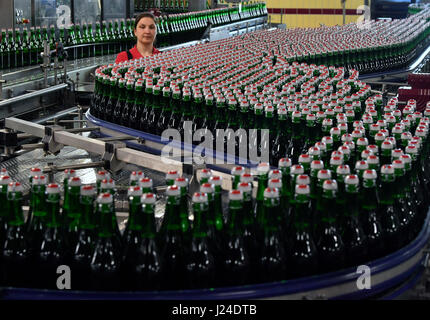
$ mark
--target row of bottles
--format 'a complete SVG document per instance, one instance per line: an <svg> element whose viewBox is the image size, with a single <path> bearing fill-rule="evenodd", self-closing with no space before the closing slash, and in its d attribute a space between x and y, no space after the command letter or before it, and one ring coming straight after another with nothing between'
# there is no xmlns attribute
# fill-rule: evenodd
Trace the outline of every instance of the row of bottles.
<svg viewBox="0 0 430 320"><path fill-rule="evenodd" d="M20 29L3 29L1 33L0 52L0 69L8 69L33 65L42 63L43 41L47 41L51 50L55 50L58 43L62 43L65 48L74 47L67 50L69 59L76 59L107 55L112 55L131 48L135 45L136 41L134 34L134 19L118 19L101 22L91 23L72 24L67 27L57 28L52 25L48 27L24 27ZM218 26L267 14L264 4L244 6L242 16L235 13L238 9L219 9L175 15L168 15L157 17L156 21L158 29L156 47L163 47L200 39L209 22L214 26Z"/></svg>
<svg viewBox="0 0 430 320"><path fill-rule="evenodd" d="M189 7L189 0L162 0L158 1L152 0L136 0L134 4L136 12L146 12L152 9L157 9L165 13L180 13L187 12Z"/></svg>
<svg viewBox="0 0 430 320"><path fill-rule="evenodd" d="M97 75L95 91L90 110L92 115L104 120L159 136L167 129L177 129L183 136L185 120L192 122L191 135L199 129L205 129L211 132L217 140L219 129L245 129L268 130L268 135L259 140L257 135L250 136L250 147L262 148L258 141L268 144L271 164L276 165L278 160L286 155L297 161L300 154L307 152L309 147L320 141L326 135L330 135L330 130L337 124L341 124L336 141L335 151L340 145L340 140L345 135L350 134L363 124L360 120L365 112L367 105L371 106L370 88L360 81L354 80L358 73L353 73L348 81L352 85L340 83L339 90L335 95L327 91L325 96L309 98L307 104L289 101L296 93L296 89L289 87L301 76L292 69L285 68L278 74L279 80L285 75L290 80L279 93L283 96L275 101L263 92L258 92L258 87L252 87L244 92L235 89L234 93L226 92L227 100L216 92L204 91L205 99L199 90L193 92L184 86L182 97L178 86L168 86L160 81L155 84L150 80L144 81L111 77L101 74ZM316 71L321 78L330 75L337 78L336 72L341 76L342 70L325 68L318 69L311 69L307 72ZM382 119L382 108L379 97L377 102L379 113L372 119L372 123ZM234 140L236 155L239 155L240 140L227 136L227 143ZM338 86L337 80L330 88L331 92ZM322 82L315 82L315 88L319 87ZM375 134L368 129L367 136ZM400 121L399 114L394 121ZM370 144L374 144L374 139L370 139ZM378 130L383 128L378 125Z"/></svg>
<svg viewBox="0 0 430 320"><path fill-rule="evenodd" d="M179 44L193 40L200 40L202 37L204 32L210 23L213 27L217 27L240 21L265 16L267 16L267 11L265 3L255 3L257 4L244 5L241 13L237 7L216 9L202 11L177 14L172 14L159 17L157 22L158 28L158 32L157 36L160 47Z"/></svg>
<svg viewBox="0 0 430 320"><path fill-rule="evenodd" d="M5 285L55 289L58 265L70 265L73 275L72 289L113 290L171 290L220 287L269 282L321 274L359 265L392 253L413 241L421 230L429 208L428 192L430 185L429 164L430 142L428 136L430 118L421 118L414 137L401 141L400 147L389 152L362 152L362 159L352 167L344 162L344 155L341 151L333 152L329 162L309 153L301 155L297 164L288 158L280 158L277 169L271 169L268 163L260 163L256 169L257 189L253 198L253 176L242 167L232 168L232 190L228 195L228 210L223 207L222 178L205 169L201 171L199 193L193 194L191 204L188 198L188 180L172 170L166 174L166 205L162 222L158 224L154 215L157 196L153 194L152 180L137 171L131 174L128 192L129 214L125 230L120 233L115 214L115 184L105 171L98 172L96 185L83 185L73 170L66 172L64 183L64 196L57 184L48 184L38 168L32 170L28 219L24 219L23 210L22 185L12 181L3 169L0 179L0 195L4 204L0 213L0 231L2 280Z"/></svg>
<svg viewBox="0 0 430 320"><path fill-rule="evenodd" d="M44 27L36 27L17 29L13 30L9 29L1 31L0 55L0 69L6 69L29 66L42 63L42 59L41 54L44 50L44 41L46 40L50 50L55 50L58 43L62 43L64 47L74 47L78 46L78 48L68 50L68 55L69 59L91 57L117 53L132 47L135 43L135 39L133 31L134 27L134 23L132 19L122 20L106 21L94 25L90 23L72 24L67 28L55 28L52 24L50 28Z"/></svg>

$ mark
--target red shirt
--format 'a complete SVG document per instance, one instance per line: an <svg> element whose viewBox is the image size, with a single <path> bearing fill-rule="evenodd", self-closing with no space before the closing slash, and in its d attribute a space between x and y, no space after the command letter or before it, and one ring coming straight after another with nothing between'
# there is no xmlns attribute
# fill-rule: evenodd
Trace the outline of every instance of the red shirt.
<svg viewBox="0 0 430 320"><path fill-rule="evenodd" d="M115 63L118 63L129 60L128 59L127 52L126 51L120 52L117 57ZM136 45L131 49L129 50L132 55L133 58L131 59L138 59L143 57L137 49ZM154 47L153 46L153 50L152 55L162 53Z"/></svg>

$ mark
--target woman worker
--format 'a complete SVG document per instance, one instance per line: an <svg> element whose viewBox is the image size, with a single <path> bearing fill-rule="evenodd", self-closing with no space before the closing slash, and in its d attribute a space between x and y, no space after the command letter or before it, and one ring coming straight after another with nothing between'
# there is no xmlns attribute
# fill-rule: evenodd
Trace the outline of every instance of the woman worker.
<svg viewBox="0 0 430 320"><path fill-rule="evenodd" d="M141 58L145 56L150 56L161 52L155 48L153 44L157 33L157 29L154 15L150 13L142 13L135 18L134 33L137 39L137 43L132 49L125 51L119 53L116 59L115 63L126 61L132 59L136 59Z"/></svg>

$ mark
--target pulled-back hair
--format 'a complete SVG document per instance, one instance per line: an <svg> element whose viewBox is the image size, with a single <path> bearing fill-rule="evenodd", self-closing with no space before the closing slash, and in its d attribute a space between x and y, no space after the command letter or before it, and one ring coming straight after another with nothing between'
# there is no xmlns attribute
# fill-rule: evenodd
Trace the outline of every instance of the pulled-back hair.
<svg viewBox="0 0 430 320"><path fill-rule="evenodd" d="M155 21L153 22L156 23L155 18L155 16L151 13L149 12L145 12L140 14L135 18L134 29L136 29L138 24L141 19L146 17L149 18L150 18Z"/></svg>

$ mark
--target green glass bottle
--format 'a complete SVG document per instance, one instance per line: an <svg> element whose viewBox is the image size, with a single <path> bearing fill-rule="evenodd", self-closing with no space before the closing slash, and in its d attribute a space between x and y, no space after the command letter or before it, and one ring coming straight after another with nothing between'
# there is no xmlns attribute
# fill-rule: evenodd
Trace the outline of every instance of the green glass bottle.
<svg viewBox="0 0 430 320"><path fill-rule="evenodd" d="M244 167L238 166L239 167L235 167L231 170L232 180L232 189L237 189L238 185L240 182L241 175L245 172L245 171Z"/></svg>
<svg viewBox="0 0 430 320"><path fill-rule="evenodd" d="M67 189L68 196L68 200L67 211L63 212L64 216L64 226L66 230L69 252L75 248L78 238L79 232L78 234L79 220L81 215L80 198L80 191L82 183L80 177L72 177L68 182L68 191Z"/></svg>
<svg viewBox="0 0 430 320"><path fill-rule="evenodd" d="M193 213L194 217L190 249L186 264L186 272L187 282L186 287L191 289L202 288L211 288L215 283L215 275L216 269L215 258L212 245L207 232L208 202L208 196L204 193L195 193L192 199Z"/></svg>
<svg viewBox="0 0 430 320"><path fill-rule="evenodd" d="M338 190L336 180L324 180L322 187L322 194L317 203L317 212L319 219L318 229L319 228L317 244L318 252L319 272L324 273L340 269L345 265L345 245L340 235L341 231L338 225L339 209L336 203L336 198Z"/></svg>
<svg viewBox="0 0 430 320"><path fill-rule="evenodd" d="M392 164L394 168L395 178L396 183L395 186L395 196L394 194L395 201L395 205L398 209L399 214L398 218L399 218L400 225L402 237L401 241L403 246L409 243L409 234L408 232L410 223L410 219L409 208L407 204L404 185L408 183L405 177L405 165L403 161L399 159L395 159ZM402 153L404 152L400 150Z"/></svg>
<svg viewBox="0 0 430 320"><path fill-rule="evenodd" d="M72 178L76 176L76 174L75 170L71 169L72 170L67 169L64 171L63 186L63 201L62 216L62 220L65 225L66 223L66 219L69 209L70 204L69 199L68 185L68 181Z"/></svg>
<svg viewBox="0 0 430 320"><path fill-rule="evenodd" d="M279 281L285 279L286 275L286 262L284 248L284 243L278 220L280 201L278 188L274 188L268 187L264 193L264 209L263 230L264 234L260 249L259 278L260 282L266 282Z"/></svg>
<svg viewBox="0 0 430 320"><path fill-rule="evenodd" d="M46 213L47 215L45 199L46 197L45 193L46 189L46 179L44 175L32 177L31 205L32 209L32 213L31 220L28 227L28 237L31 244L31 254L34 259L37 259L46 227Z"/></svg>
<svg viewBox="0 0 430 320"><path fill-rule="evenodd" d="M381 157L380 162L381 166L391 164L391 155L394 148L393 142L386 140L382 143L381 148Z"/></svg>
<svg viewBox="0 0 430 320"><path fill-rule="evenodd" d="M112 121L117 124L121 125L122 116L124 107L126 103L126 91L127 93L126 85L126 81L124 78L120 78L118 82L118 91L119 93L117 101L113 109L112 117Z"/></svg>
<svg viewBox="0 0 430 320"><path fill-rule="evenodd" d="M301 154L302 150L303 131L304 129L301 118L302 116L300 111L294 111L291 118L292 134L289 144L287 148L287 156L294 162L292 163L297 163L299 155Z"/></svg>
<svg viewBox="0 0 430 320"><path fill-rule="evenodd" d="M23 65L23 47L22 38L20 30L16 28L15 31L15 39L14 43L15 47L14 46L15 55L14 53L15 59L15 67L22 67Z"/></svg>
<svg viewBox="0 0 430 320"><path fill-rule="evenodd" d="M167 200L163 223L159 232L159 241L162 252L162 258L165 264L165 274L163 278L163 289L176 290L183 289L184 285L185 263L186 251L183 232L181 227L182 221L180 215L180 190L178 186L168 186L166 193Z"/></svg>
<svg viewBox="0 0 430 320"><path fill-rule="evenodd" d="M207 235L211 245L213 249L212 250L215 256L221 255L222 251L224 238L222 233L218 232L216 227L215 206L215 185L209 183L205 183L200 186L200 194L206 194L208 198L208 212L206 220L207 228ZM216 263L218 267L220 261L217 258Z"/></svg>
<svg viewBox="0 0 430 320"><path fill-rule="evenodd" d="M291 159L287 158L281 158L278 163L278 167L281 172L282 176L282 188L280 192L281 210L281 214L283 217L282 225L288 230L289 217L290 211L290 200L293 196L290 189L291 183L291 169L292 163Z"/></svg>
<svg viewBox="0 0 430 320"><path fill-rule="evenodd" d="M380 196L379 214L381 218L381 226L384 231L384 235L386 246L385 254L389 254L401 248L402 243L401 240L402 235L400 234L401 228L399 220L399 208L395 206L395 178L394 167L391 165L383 165L381 168L381 179L378 188Z"/></svg>
<svg viewBox="0 0 430 320"><path fill-rule="evenodd" d="M160 99L160 104L162 108L162 109L158 122L157 126L159 129L160 136L162 134L163 130L170 128L169 125L172 116L172 112L171 93L172 89L165 84L165 86L162 90L162 96Z"/></svg>
<svg viewBox="0 0 430 320"><path fill-rule="evenodd" d="M33 167L32 169L31 167L29 178L30 189L29 196L29 201L28 206L29 204L29 209L27 214L26 225L26 230L28 230L30 222L32 219L33 206L32 201L33 198L32 193L32 181L34 176L38 176L42 175L42 173L41 169L37 167Z"/></svg>
<svg viewBox="0 0 430 320"><path fill-rule="evenodd" d="M43 45L43 41L41 33L41 29L40 27L36 27L35 38L36 38L37 54L37 62L35 62L39 64L42 63L42 58L40 54L44 50Z"/></svg>
<svg viewBox="0 0 430 320"><path fill-rule="evenodd" d="M25 68L25 66L29 66L31 64L30 49L30 40L29 35L28 28L24 28L23 30L22 37L22 59L23 63L22 64Z"/></svg>
<svg viewBox="0 0 430 320"><path fill-rule="evenodd" d="M141 218L141 196L143 195L142 190L140 186L129 186L127 197L128 195L129 210L129 214L126 226L122 236L123 238L123 242L125 246L129 245L135 240L137 241L140 236L142 223Z"/></svg>
<svg viewBox="0 0 430 320"><path fill-rule="evenodd" d="M304 133L303 137L304 143L302 148L301 151L302 154L305 154L308 150L311 147L316 143L316 139L317 134L316 129L317 131L316 122L316 116L311 113L306 115L306 124L304 128Z"/></svg>
<svg viewBox="0 0 430 320"><path fill-rule="evenodd" d="M132 290L157 290L161 288L163 272L163 264L159 247L156 241L155 208L156 196L152 193L144 193L141 198L141 210L138 214L142 218L135 221L132 229L140 230L134 237L135 241L130 242L126 247L124 251L124 261L122 271L122 280L126 285L127 289Z"/></svg>
<svg viewBox="0 0 430 320"><path fill-rule="evenodd" d="M103 291L105 290L112 291L118 290L120 286L121 250L121 240L118 236L113 227L112 222L114 215L114 203L112 194L108 193L101 193L97 199L97 213L100 218L100 224L98 230L97 238L90 266L91 268L91 289Z"/></svg>
<svg viewBox="0 0 430 320"><path fill-rule="evenodd" d="M102 55L103 45L102 43L104 39L103 38L102 30L99 22L96 22L95 35L94 34L95 48L95 56L99 56Z"/></svg>
<svg viewBox="0 0 430 320"><path fill-rule="evenodd" d="M292 224L291 231L288 236L288 241L285 249L287 256L287 278L294 278L308 276L315 274L318 270L317 249L312 233L312 225L311 227L312 218L311 214L312 212L310 195L311 193L309 185L297 185L295 191L294 204L292 208L291 218Z"/></svg>
<svg viewBox="0 0 430 320"><path fill-rule="evenodd" d="M429 204L426 196L428 193L428 187L425 181L428 177L427 173L421 174L422 164L422 160L426 152L423 138L417 135L419 133L417 128L416 135L405 150L406 154L410 155L412 160L411 173L411 178L412 182L411 187L411 194L415 200L417 209L417 212L415 226L415 235L417 235L421 230L427 214Z"/></svg>
<svg viewBox="0 0 430 320"><path fill-rule="evenodd" d="M125 127L129 126L130 118L130 114L132 110L135 100L135 81L130 79L129 79L126 84L126 93L125 102L120 115L119 118L120 122L118 123Z"/></svg>
<svg viewBox="0 0 430 320"><path fill-rule="evenodd" d="M9 214L9 210L8 206L7 195L8 185L12 182L10 177L7 175L1 175L0 178L0 203L4 204L0 207L0 248L4 247L3 246L7 231L8 222L10 217ZM0 262L1 260L1 255L0 257Z"/></svg>
<svg viewBox="0 0 430 320"><path fill-rule="evenodd" d="M102 117L102 119L107 121L109 122L113 122L113 114L118 98L118 86L119 79L115 78L116 77L111 77L110 80L110 89L108 92L109 98L104 108L103 113L101 113Z"/></svg>
<svg viewBox="0 0 430 320"><path fill-rule="evenodd" d="M4 29L1 30L0 49L0 60L1 58L0 65L0 69L8 69L10 66L9 59L8 42L7 44L6 30Z"/></svg>
<svg viewBox="0 0 430 320"><path fill-rule="evenodd" d="M250 265L250 259L244 243L243 232L243 218L241 213L243 212L243 193L239 190L232 190L229 194L229 215L228 222L226 226L226 233L225 246L223 250L222 265L217 274L217 284L221 286L243 285L249 281Z"/></svg>
<svg viewBox="0 0 430 320"><path fill-rule="evenodd" d="M23 188L21 184L17 182L8 184L8 192L7 196L10 218L8 225L8 229L2 250L3 274L3 281L5 286L22 287L28 287L31 279L28 279L30 274L30 245L26 236L26 231L23 212Z"/></svg>
<svg viewBox="0 0 430 320"><path fill-rule="evenodd" d="M115 187L115 183L113 179L104 179L101 183L101 194L104 193L110 193L112 196L113 202L115 199L116 191ZM113 209L114 213L112 216L112 228L115 232L116 233L116 237L122 240L122 236L120 232L116 215L115 206L115 201L113 204ZM96 215L96 221L100 221L101 217L98 215Z"/></svg>
<svg viewBox="0 0 430 320"><path fill-rule="evenodd" d="M181 195L180 198L180 209L181 223L181 227L184 237L185 244L188 245L191 237L191 229L189 217L189 213L188 192L188 188L189 186L188 179L183 177L175 178L175 185L179 187Z"/></svg>
<svg viewBox="0 0 430 320"><path fill-rule="evenodd" d="M278 108L277 113L278 113L277 126L277 134L274 140L271 151L271 163L275 164L279 162L286 154L287 150L286 151L286 146L288 142L287 130L283 130L287 125L287 112L286 108ZM248 121L245 122L248 124Z"/></svg>
<svg viewBox="0 0 430 320"><path fill-rule="evenodd" d="M73 272L73 289L78 290L86 290L90 289L91 277L91 270L90 266L94 250L96 238L97 237L95 215L95 207L96 189L90 185L81 186L80 193L80 199L81 215L78 227L78 239L71 258L71 265Z"/></svg>
<svg viewBox="0 0 430 320"><path fill-rule="evenodd" d="M413 167L414 165L413 161L412 156L416 159L416 154L417 150L415 146L411 145L407 145L405 149L406 154L401 155L400 159L402 160L405 165L405 178L408 183L404 185L406 200L408 208L410 225L409 228L409 232L408 232L410 241L416 238L421 228L418 224L419 211L423 205L423 198L421 193L418 189L416 175L413 171Z"/></svg>
<svg viewBox="0 0 430 320"><path fill-rule="evenodd" d="M241 180L244 181L239 184L237 189L243 193L244 202L243 200L243 235L246 248L248 252L259 252L259 246L256 239L257 234L256 223L253 210L252 195L252 177L249 173L250 178L248 181L243 174ZM251 270L256 270L258 263L258 255L250 255Z"/></svg>
<svg viewBox="0 0 430 320"><path fill-rule="evenodd" d="M134 129L139 129L139 121L143 111L144 99L143 84L143 80L139 79L135 82L135 86L134 95L135 99L132 106L130 110L130 114L128 115L129 119L129 120L128 124L124 124L124 126L127 126Z"/></svg>
<svg viewBox="0 0 430 320"><path fill-rule="evenodd" d="M345 191L343 196L345 200L341 209L343 214L342 229L342 238L345 244L346 262L346 266L356 266L367 261L368 257L367 253L368 251L367 238L362 227L360 217L360 204L359 200L360 190L360 181L358 175L347 175L344 179L344 185Z"/></svg>
<svg viewBox="0 0 430 320"><path fill-rule="evenodd" d="M316 187L314 192L311 188L311 207L313 211L312 213L313 229L313 233L315 241L319 240L320 235L318 232L320 231L319 224L320 219L321 219L320 215L317 211L318 205L322 200L323 192L323 185L326 180L332 179L332 175L331 170L324 169L320 169L317 173L316 182ZM312 183L311 186L312 188Z"/></svg>
<svg viewBox="0 0 430 320"><path fill-rule="evenodd" d="M6 51L8 56L9 68L16 68L16 64L17 64L16 60L15 45L15 40L13 36L13 31L12 29L8 29L7 32L8 37L6 38L8 39L7 44L7 49Z"/></svg>
<svg viewBox="0 0 430 320"><path fill-rule="evenodd" d="M363 174L362 190L360 196L360 201L362 204L362 209L360 215L362 222L363 229L368 239L368 249L369 259L375 259L379 257L383 254L385 247L383 240L383 236L384 236L378 212L379 200L379 195L377 191L377 172L374 170L365 170Z"/></svg>
<svg viewBox="0 0 430 320"><path fill-rule="evenodd" d="M216 231L218 235L218 237L222 237L224 231L226 218L223 213L222 198L222 177L218 176L213 176L209 179L209 183L213 185L214 187L214 220Z"/></svg>
<svg viewBox="0 0 430 320"><path fill-rule="evenodd" d="M60 216L60 201L61 195L59 186L53 182L46 187L46 209L45 220L46 226L42 237L41 246L38 253L38 268L39 274L34 278L37 279L38 287L48 289L57 289L57 280L58 276L57 272L57 268L66 262L66 248L67 244L65 235L63 231Z"/></svg>
<svg viewBox="0 0 430 320"><path fill-rule="evenodd" d="M258 227L258 234L257 239L261 239L264 213L264 192L268 185L268 175L270 168L269 163L260 163L257 168L258 183L255 208L254 209L254 214L256 218L256 222Z"/></svg>
<svg viewBox="0 0 430 320"><path fill-rule="evenodd" d="M269 175L270 179L268 182L268 187L273 189L277 189L279 192L279 197L283 186L282 181L282 175L279 170L275 169L277 170L272 170ZM279 206L279 210L278 210L275 215L275 219L276 221L277 219L280 230L285 231L285 226L283 223L285 219L285 218L282 213L281 207L281 203ZM280 174L275 174L278 173Z"/></svg>

